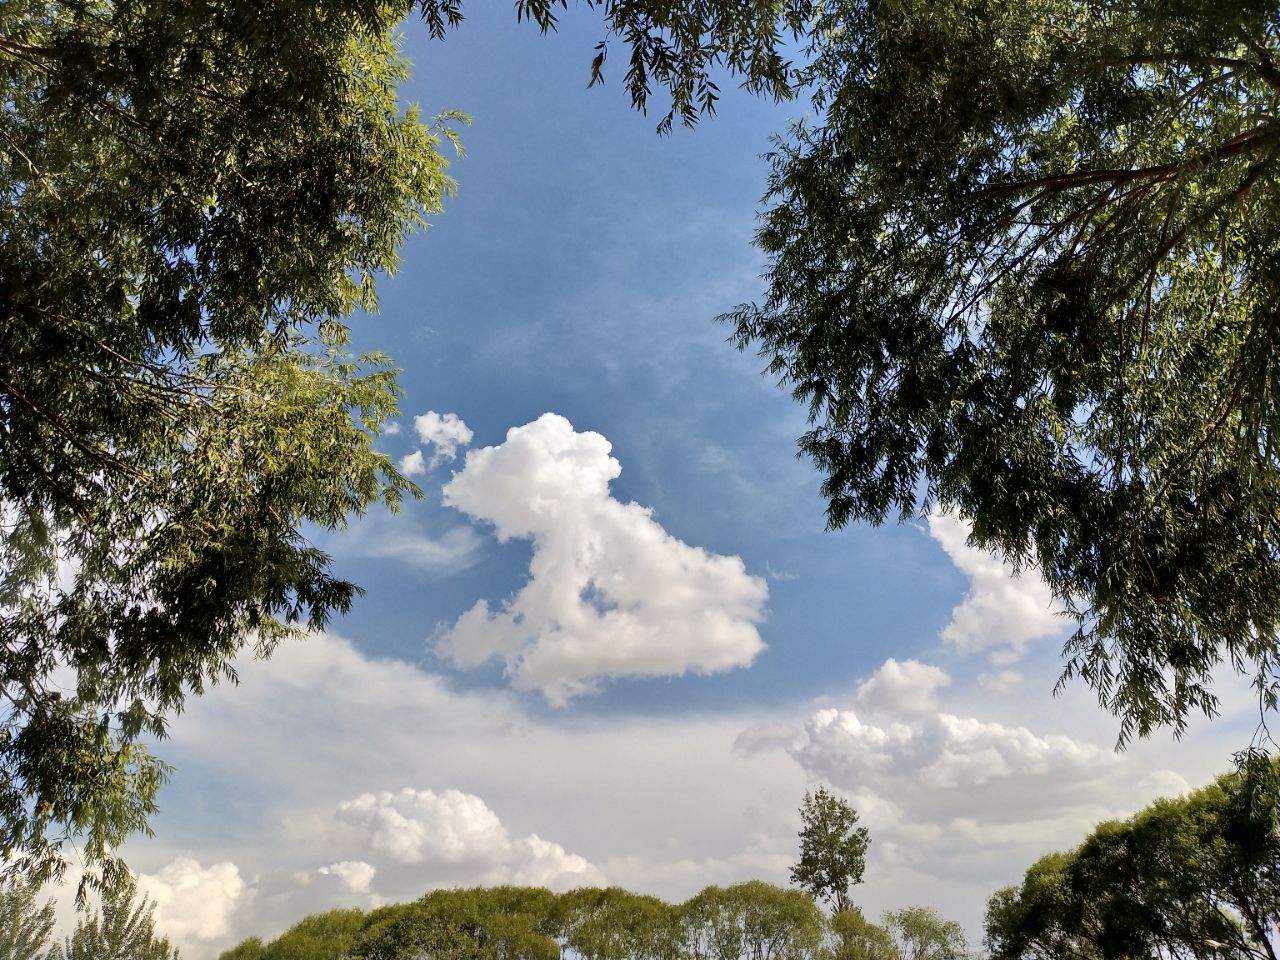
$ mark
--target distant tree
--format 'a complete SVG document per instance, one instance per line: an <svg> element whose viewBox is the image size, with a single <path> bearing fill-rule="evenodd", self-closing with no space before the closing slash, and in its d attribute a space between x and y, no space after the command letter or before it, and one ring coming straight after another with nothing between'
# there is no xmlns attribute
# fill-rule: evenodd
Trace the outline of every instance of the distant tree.
<svg viewBox="0 0 1280 960"><path fill-rule="evenodd" d="M365 913L356 908L341 908L307 916L264 947L259 960L340 960L348 955L364 925ZM232 960L251 960L253 948L248 947L244 956L232 958Z"/></svg>
<svg viewBox="0 0 1280 960"><path fill-rule="evenodd" d="M830 952L834 960L900 960L897 946L890 931L884 927L868 921L857 907L849 907L832 914L828 924L831 936Z"/></svg>
<svg viewBox="0 0 1280 960"><path fill-rule="evenodd" d="M178 952L167 939L156 935L154 928L154 905L144 896L139 899L136 883L128 874L101 892L101 906L80 919L72 935L51 954L51 960L180 960Z"/></svg>
<svg viewBox="0 0 1280 960"><path fill-rule="evenodd" d="M681 927L678 909L654 897L641 895L617 887L576 889L560 896L556 905L560 941L564 947L585 960L676 960L681 950Z"/></svg>
<svg viewBox="0 0 1280 960"><path fill-rule="evenodd" d="M220 954L218 960L263 960L266 956L266 950L260 938L256 937L250 937L228 950Z"/></svg>
<svg viewBox="0 0 1280 960"><path fill-rule="evenodd" d="M823 918L811 897L799 891L783 889L761 881L750 881L725 888L715 886L707 887L680 907L686 955L693 960L808 960L818 954L823 937Z"/></svg>
<svg viewBox="0 0 1280 960"><path fill-rule="evenodd" d="M50 955L49 940L55 922L53 903L38 904L38 890L33 883L18 885L6 885L0 888L0 960L44 960Z"/></svg>
<svg viewBox="0 0 1280 960"><path fill-rule="evenodd" d="M1125 960L1132 957L1202 958L1276 958L1280 942L1280 761L1252 753L1242 756L1237 770L1185 797L1157 801L1128 820L1102 823L1074 852L1047 856L1029 869L1021 886L998 891L987 904L986 939L993 960L1072 960L1079 957Z"/></svg>
<svg viewBox="0 0 1280 960"><path fill-rule="evenodd" d="M897 911L887 912L884 916L885 927L889 932L896 948L898 960L967 960L970 952L963 928L959 923L942 919L933 908L917 906Z"/></svg>
<svg viewBox="0 0 1280 960"><path fill-rule="evenodd" d="M868 829L858 826L858 813L846 802L820 786L813 791L806 793L800 811L802 826L799 834L800 846L800 860L791 870L791 881L806 890L813 896L832 905L835 911L843 911L849 906L848 893L850 887L862 882L865 865L865 854L870 841Z"/></svg>
<svg viewBox="0 0 1280 960"><path fill-rule="evenodd" d="M541 911L546 902L540 897L512 898L512 888L504 888L492 899L484 888L436 890L414 902L381 908L370 913L350 951L353 960L415 960L420 957L446 957L450 960L559 960L560 952L556 941L546 933L546 917ZM502 909L514 903L523 903L539 912L529 913Z"/></svg>

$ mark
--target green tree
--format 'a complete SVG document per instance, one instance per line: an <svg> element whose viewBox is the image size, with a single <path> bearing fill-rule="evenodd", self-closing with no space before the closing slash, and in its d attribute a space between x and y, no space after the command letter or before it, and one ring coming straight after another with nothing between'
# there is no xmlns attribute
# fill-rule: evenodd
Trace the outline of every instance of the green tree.
<svg viewBox="0 0 1280 960"><path fill-rule="evenodd" d="M945 920L932 908L918 906L896 911L887 912L884 916L885 927L889 932L896 949L898 960L966 960L970 955L969 947L962 927L958 922Z"/></svg>
<svg viewBox="0 0 1280 960"><path fill-rule="evenodd" d="M228 950L220 954L218 960L263 960L266 956L266 949L259 937L250 937Z"/></svg>
<svg viewBox="0 0 1280 960"><path fill-rule="evenodd" d="M893 937L888 929L868 921L859 909L854 906L832 913L828 924L831 936L830 951L834 960L901 960Z"/></svg>
<svg viewBox="0 0 1280 960"><path fill-rule="evenodd" d="M686 953L694 960L810 960L820 949L823 933L823 917L811 897L799 891L782 889L761 881L750 881L723 888L715 886L707 887L680 907Z"/></svg>
<svg viewBox="0 0 1280 960"><path fill-rule="evenodd" d="M1128 820L1102 823L1074 852L1046 857L1029 870L1021 887L1001 890L988 903L986 938L993 960L1054 960L1093 956L1109 960L1157 956L1176 958L1276 958L1280 936L1280 761L1246 754L1235 771L1186 797L1157 801Z"/></svg>
<svg viewBox="0 0 1280 960"><path fill-rule="evenodd" d="M1086 0L836 0L818 7L804 80L813 92L817 122L796 124L777 143L759 246L769 257L767 296L728 315L740 347L756 347L811 414L800 448L824 473L829 525L909 516L937 504L972 520L972 543L1035 567L1077 618L1062 679L1081 677L1120 720L1121 741L1217 708L1210 675L1222 663L1253 675L1268 705L1277 702L1277 627L1280 622L1280 495L1276 304L1280 239L1279 11L1272 1L1091 3Z"/></svg>
<svg viewBox="0 0 1280 960"><path fill-rule="evenodd" d="M395 93L407 70L394 29L416 6L411 0L203 0L182 4L17 0L0 5L0 603L0 688L8 704L0 723L0 844L7 874L45 878L65 872L64 844L75 837L88 868L81 892L122 872L111 851L146 821L167 768L140 746L140 737L159 738L187 695L233 675L232 657L248 645L263 655L302 627L319 628L359 593L304 536L305 528L336 529L380 500L393 508L413 488L372 445L400 395L390 363L383 355L350 356L345 321L353 310L375 308L375 278L396 268L400 243L437 211L452 188L443 151L454 138L448 114L431 127ZM715 106L708 70L727 65L756 89L786 93L786 65L776 50L782 24L797 17L784 3L606 3L597 4L607 35L593 68L598 76L610 38L631 48L628 89L642 108L653 83L671 89L675 112L687 123ZM423 0L417 6L433 32L442 33L462 17L457 0ZM561 0L521 0L516 11L549 30ZM56 689L50 675L65 666L74 674L74 691Z"/></svg>
<svg viewBox="0 0 1280 960"><path fill-rule="evenodd" d="M493 897L486 889L436 890L411 903L382 908L370 913L349 954L355 960L412 960L424 956L448 957L452 960L560 960L559 945L546 932L546 901L539 897L512 897L513 888L499 888Z"/></svg>
<svg viewBox="0 0 1280 960"><path fill-rule="evenodd" d="M617 887L605 888L580 888L560 896L556 903L557 926L561 945L585 960L675 960L680 956L682 938L679 910L655 897L636 894Z"/></svg>
<svg viewBox="0 0 1280 960"><path fill-rule="evenodd" d="M849 907L848 894L850 886L861 883L865 866L865 856L870 840L867 828L858 825L858 813L846 802L820 786L811 792L806 792L800 811L802 826L799 834L801 859L791 869L790 879L816 898L828 903L839 913Z"/></svg>
<svg viewBox="0 0 1280 960"><path fill-rule="evenodd" d="M365 913L358 908L346 908L310 915L291 927L263 948L261 954L255 954L254 947L237 947L245 952L234 960L251 960L256 956L258 960L340 960L347 957L364 925Z"/></svg>
<svg viewBox="0 0 1280 960"><path fill-rule="evenodd" d="M52 903L38 904L38 890L34 884L8 885L0 889L0 960L48 960L50 953L49 940L54 924L54 909Z"/></svg>
<svg viewBox="0 0 1280 960"><path fill-rule="evenodd" d="M50 955L50 960L179 960L179 955L166 938L157 937L154 930L154 905L145 897L137 898L136 882L126 873L121 879L101 891L101 906L80 919L72 935Z"/></svg>

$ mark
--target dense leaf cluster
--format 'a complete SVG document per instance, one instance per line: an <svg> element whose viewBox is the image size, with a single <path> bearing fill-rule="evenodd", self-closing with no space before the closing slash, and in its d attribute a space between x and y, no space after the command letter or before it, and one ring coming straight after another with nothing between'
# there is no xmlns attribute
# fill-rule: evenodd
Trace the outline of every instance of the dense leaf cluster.
<svg viewBox="0 0 1280 960"><path fill-rule="evenodd" d="M1160 957L1166 960L1275 958L1280 947L1280 762L1257 754L1244 756L1238 770L1185 797L1158 801L1127 821L1103 823L1074 851L1049 855L1030 867L1022 884L999 891L987 905L987 940L993 960L1073 960L1087 957L1102 960Z"/></svg>
<svg viewBox="0 0 1280 960"><path fill-rule="evenodd" d="M946 506L972 520L974 543L1035 566L1078 619L1064 677L1083 677L1122 721L1121 740L1217 708L1210 675L1222 663L1255 676L1263 703L1275 704L1280 613L1280 383L1275 302L1280 289L1280 71L1280 23L1275 3L1144 0L1121 4L1073 0L838 0L823 7L811 27L812 59L805 72L819 117L778 139L759 246L770 256L767 298L730 315L740 347L758 346L772 369L808 407L814 425L799 446L824 471L831 526Z"/></svg>
<svg viewBox="0 0 1280 960"><path fill-rule="evenodd" d="M165 717L209 680L232 676L228 661L247 641L269 650L295 622L317 627L350 604L357 588L328 574L328 560L301 535L305 524L332 528L380 497L393 505L408 487L370 441L398 397L393 374L382 357L349 358L341 321L353 308L374 306L374 275L395 268L398 244L439 205L451 186L435 132L397 102L396 85L406 74L391 31L409 6L382 2L201 2L170 5L22 0L0 7L0 539L0 697L0 843L9 870L44 876L61 870L60 842L79 834L89 863L111 866L110 851L144 822L165 769L137 745L139 735L163 735Z"/></svg>

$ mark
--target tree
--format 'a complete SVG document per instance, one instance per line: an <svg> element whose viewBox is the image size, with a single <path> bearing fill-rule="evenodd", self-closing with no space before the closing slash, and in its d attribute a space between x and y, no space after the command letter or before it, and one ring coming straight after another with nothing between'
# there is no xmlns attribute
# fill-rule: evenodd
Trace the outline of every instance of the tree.
<svg viewBox="0 0 1280 960"><path fill-rule="evenodd" d="M1276 292L1280 218L1277 44L1280 30L1275 3L1132 2L949 0L838 0L821 8L810 29L811 59L804 72L820 120L795 125L777 141L759 246L770 257L766 298L728 314L739 347L755 346L809 411L812 425L799 447L824 472L829 526L950 507L972 521L971 543L1036 568L1077 619L1062 678L1082 677L1120 720L1120 741L1168 725L1181 732L1191 712L1216 710L1210 674L1222 662L1253 675L1266 706L1277 702L1280 547Z"/></svg>
<svg viewBox="0 0 1280 960"><path fill-rule="evenodd" d="M870 840L867 828L858 826L859 815L847 802L819 786L815 791L806 793L801 808L800 859L790 872L791 880L816 898L831 904L837 913L848 909L848 888L861 882L865 866L865 856Z"/></svg>
<svg viewBox="0 0 1280 960"><path fill-rule="evenodd" d="M799 891L782 889L760 881L750 881L723 888L715 886L707 887L680 908L686 955L694 960L810 960L818 954L823 934L823 918L812 898Z"/></svg>
<svg viewBox="0 0 1280 960"><path fill-rule="evenodd" d="M358 908L346 908L310 915L291 927L270 943L256 956L256 960L341 960L348 956L364 924L365 914ZM236 949L242 949L244 960L255 957L254 947L242 945Z"/></svg>
<svg viewBox="0 0 1280 960"><path fill-rule="evenodd" d="M868 921L857 907L849 907L832 914L828 924L832 935L831 954L835 960L901 960L893 937L888 929Z"/></svg>
<svg viewBox="0 0 1280 960"><path fill-rule="evenodd" d="M675 960L680 956L681 940L680 914L674 907L656 898L633 893L617 887L604 888L579 888L558 897L555 910L561 953L568 949L584 960Z"/></svg>
<svg viewBox="0 0 1280 960"><path fill-rule="evenodd" d="M50 960L49 940L54 924L54 909L51 903L37 905L38 890L34 884L25 884L20 886L8 885L0 889L0 960Z"/></svg>
<svg viewBox="0 0 1280 960"><path fill-rule="evenodd" d="M917 906L897 911L887 912L884 916L885 927L889 932L896 949L899 960L966 960L971 955L962 926L958 922L945 920L932 908Z"/></svg>
<svg viewBox="0 0 1280 960"><path fill-rule="evenodd" d="M607 30L590 65L590 86L601 83L611 41L620 40L629 50L624 84L635 108L645 111L655 83L669 92L673 105L658 124L659 132L669 132L677 115L685 126L693 126L701 114L714 114L720 91L711 76L718 68L743 77L743 88L781 101L792 96L793 70L781 52L783 30L789 28L794 36L801 28L810 5L804 0L751 0L737 5L718 0L708 3L624 2L620 0L587 0L586 6L601 12ZM421 13L433 36L443 37L447 29L462 22L461 0L419 0ZM543 34L555 28L559 12L569 8L569 0L516 0L517 15L537 25Z"/></svg>
<svg viewBox="0 0 1280 960"><path fill-rule="evenodd" d="M259 937L250 937L228 950L219 955L218 960L265 960L266 954L266 949Z"/></svg>
<svg viewBox="0 0 1280 960"><path fill-rule="evenodd" d="M1157 956L1169 958L1276 958L1280 934L1280 761L1254 754L1242 756L1237 770L1184 798L1159 800L1126 821L1101 823L1076 851L1046 857L1029 869L1021 887L999 891L987 905L986 938L993 960L1058 960L1089 956L1110 960Z"/></svg>
<svg viewBox="0 0 1280 960"><path fill-rule="evenodd" d="M395 268L401 242L438 210L452 187L443 150L456 139L447 114L430 127L395 95L406 70L394 29L416 6L409 0L209 0L180 4L22 0L0 6L0 193L0 691L7 702L0 723L0 843L7 875L45 879L65 872L64 844L75 838L87 867L81 889L112 882L123 870L111 851L146 822L168 769L141 746L140 737L162 738L169 718L208 683L235 679L231 658L248 645L262 655L303 627L318 628L350 606L360 588L331 574L329 558L306 541L305 528L336 529L380 500L392 508L416 490L372 444L400 396L388 358L348 355L346 319L355 308L374 309L376 277ZM709 69L726 64L757 89L786 92L786 65L776 51L784 3L609 3L600 6L609 33L632 48L628 85L641 108L653 83L666 85L686 123L715 107ZM421 0L420 10L434 33L459 22L459 0ZM559 0L527 0L516 11L550 29ZM75 689L59 689L51 674L67 667Z"/></svg>
<svg viewBox="0 0 1280 960"><path fill-rule="evenodd" d="M145 897L138 900L136 882L127 874L102 892L100 908L78 922L74 933L50 955L50 960L181 960L166 938L157 937L154 930L154 905Z"/></svg>

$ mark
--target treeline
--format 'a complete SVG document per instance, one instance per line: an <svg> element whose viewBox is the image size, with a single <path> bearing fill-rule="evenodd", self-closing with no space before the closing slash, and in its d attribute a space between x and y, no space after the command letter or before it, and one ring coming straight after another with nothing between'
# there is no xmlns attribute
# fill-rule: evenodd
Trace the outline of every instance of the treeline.
<svg viewBox="0 0 1280 960"><path fill-rule="evenodd" d="M791 876L803 889L785 889L757 880L724 887L710 886L681 904L616 888L582 888L558 895L544 888L512 886L434 890L414 901L371 910L337 909L307 917L267 944L254 936L222 954L219 960L970 960L980 955L971 949L960 925L923 906L888 912L875 924L848 901L849 887L861 881L867 834L846 802L819 789L802 806L801 857ZM1021 884L997 891L987 903L984 956L1001 960L1280 960L1280 761L1252 751L1239 756L1236 770L1183 797L1159 800L1129 819L1102 823L1075 850L1047 855L1028 869ZM0 888L0 960L179 960L176 950L153 930L152 908L129 879L104 893L99 909L83 916L73 936L52 944L53 908L40 902L33 886ZM826 913L819 899L836 908Z"/></svg>
<svg viewBox="0 0 1280 960"><path fill-rule="evenodd" d="M374 910L340 909L307 917L269 944L253 937L221 955L220 960L417 960L422 957L455 960L803 960L961 960L971 955L961 927L925 906L887 913L882 924L869 923L856 907L826 915L808 893L755 880L726 887L710 886L680 905L617 888L583 888L557 895L543 888L499 887L435 890L415 901Z"/></svg>

